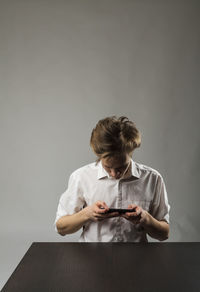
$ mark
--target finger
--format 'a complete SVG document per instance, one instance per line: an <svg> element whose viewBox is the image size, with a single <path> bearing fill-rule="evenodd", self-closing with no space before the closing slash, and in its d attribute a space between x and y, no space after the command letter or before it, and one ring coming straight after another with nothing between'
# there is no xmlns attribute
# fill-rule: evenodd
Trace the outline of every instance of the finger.
<svg viewBox="0 0 200 292"><path fill-rule="evenodd" d="M137 207L137 205L135 204L129 204L128 207L128 209L133 209Z"/></svg>
<svg viewBox="0 0 200 292"><path fill-rule="evenodd" d="M97 208L95 208L95 211L98 213L104 213L109 210L109 209L105 202L101 201L97 201L96 204Z"/></svg>
<svg viewBox="0 0 200 292"><path fill-rule="evenodd" d="M98 201L94 204L96 204L96 206L100 208L101 207L103 207L103 202L102 201Z"/></svg>
<svg viewBox="0 0 200 292"><path fill-rule="evenodd" d="M103 214L96 214L95 217L100 218L105 218L103 219L114 217L119 216L119 213L117 212L111 212L113 213Z"/></svg>
<svg viewBox="0 0 200 292"><path fill-rule="evenodd" d="M113 212L108 214L107 213L107 218L114 217L115 217L119 216L119 212Z"/></svg>
<svg viewBox="0 0 200 292"><path fill-rule="evenodd" d="M124 213L126 214L128 218L134 218L132 219L136 218L139 218L141 214L137 214L136 212L128 212Z"/></svg>
<svg viewBox="0 0 200 292"><path fill-rule="evenodd" d="M110 215L110 212L109 214L107 213L97 213L96 212L95 217L101 218L105 218L109 216L107 215Z"/></svg>
<svg viewBox="0 0 200 292"><path fill-rule="evenodd" d="M133 212L126 212L125 215L127 215L129 217L136 217L137 216L137 212L135 211L131 211Z"/></svg>
<svg viewBox="0 0 200 292"><path fill-rule="evenodd" d="M107 212L109 209L109 208L105 202L103 202L103 206L106 210Z"/></svg>
<svg viewBox="0 0 200 292"><path fill-rule="evenodd" d="M136 210L133 210L135 211L129 212L124 213L129 216L134 217L138 216L142 211L142 209L138 206L133 204L132 206L137 206L135 207L131 207Z"/></svg>
<svg viewBox="0 0 200 292"><path fill-rule="evenodd" d="M136 206L136 214L139 215L141 214L143 209L142 208L138 206L137 208Z"/></svg>
<svg viewBox="0 0 200 292"><path fill-rule="evenodd" d="M105 213L106 211L107 210L103 207L105 206L103 206L99 204L100 205L96 205L94 209L95 212L98 213Z"/></svg>
<svg viewBox="0 0 200 292"><path fill-rule="evenodd" d="M95 213L98 214L104 214L106 212L105 208L97 208L99 207L95 208Z"/></svg>
<svg viewBox="0 0 200 292"><path fill-rule="evenodd" d="M115 216L119 216L119 212L113 212L111 213L107 213L102 216L104 216L108 218L111 217Z"/></svg>
<svg viewBox="0 0 200 292"><path fill-rule="evenodd" d="M94 217L98 219L105 218L105 216L103 214L97 213L93 215L95 216Z"/></svg>
<svg viewBox="0 0 200 292"><path fill-rule="evenodd" d="M132 204L130 204L129 206L128 204L128 209L130 209L134 208Z"/></svg>

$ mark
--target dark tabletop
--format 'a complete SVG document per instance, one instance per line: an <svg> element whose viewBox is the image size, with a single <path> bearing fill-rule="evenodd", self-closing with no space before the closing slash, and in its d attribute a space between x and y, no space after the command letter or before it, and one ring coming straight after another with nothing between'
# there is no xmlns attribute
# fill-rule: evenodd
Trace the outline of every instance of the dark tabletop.
<svg viewBox="0 0 200 292"><path fill-rule="evenodd" d="M200 243L161 243L156 243L33 243L9 279L3 288L1 292L54 292L69 291L88 292L92 291L111 292L121 291L152 292L174 291L178 292L191 291L195 292L200 291Z"/></svg>

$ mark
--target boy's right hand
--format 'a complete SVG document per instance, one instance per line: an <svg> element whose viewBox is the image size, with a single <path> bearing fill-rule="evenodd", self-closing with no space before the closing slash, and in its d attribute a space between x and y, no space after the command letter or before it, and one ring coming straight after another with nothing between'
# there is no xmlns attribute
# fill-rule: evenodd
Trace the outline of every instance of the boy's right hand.
<svg viewBox="0 0 200 292"><path fill-rule="evenodd" d="M105 202L101 201L98 201L93 204L93 205L85 207L84 209L85 213L89 220L95 221L95 222L104 220L105 219L113 217L119 216L119 214L118 212L106 213L109 209Z"/></svg>

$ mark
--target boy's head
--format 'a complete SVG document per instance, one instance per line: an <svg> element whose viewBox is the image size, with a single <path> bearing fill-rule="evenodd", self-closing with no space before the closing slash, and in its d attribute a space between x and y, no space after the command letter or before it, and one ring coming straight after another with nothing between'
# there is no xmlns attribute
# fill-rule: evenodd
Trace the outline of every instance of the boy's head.
<svg viewBox="0 0 200 292"><path fill-rule="evenodd" d="M128 119L128 118L123 116L118 118L116 116L112 116L103 119L98 122L96 126L93 130L91 135L90 144L94 152L98 157L97 162L101 161L103 166L110 175L115 178L119 178L126 172L130 165L130 161L134 150L140 146L141 142L141 137L140 133L133 122Z"/></svg>

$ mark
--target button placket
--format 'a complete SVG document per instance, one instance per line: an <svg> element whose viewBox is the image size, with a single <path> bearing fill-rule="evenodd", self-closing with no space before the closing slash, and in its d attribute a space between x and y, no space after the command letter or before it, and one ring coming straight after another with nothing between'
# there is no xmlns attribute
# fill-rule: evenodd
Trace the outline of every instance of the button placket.
<svg viewBox="0 0 200 292"><path fill-rule="evenodd" d="M118 208L122 208L122 185L121 181L119 181L118 188Z"/></svg>
<svg viewBox="0 0 200 292"><path fill-rule="evenodd" d="M121 230L121 219L122 218L118 217L117 224L116 233L117 241L122 241ZM122 186L121 181L119 181L118 186L118 208L122 208Z"/></svg>

